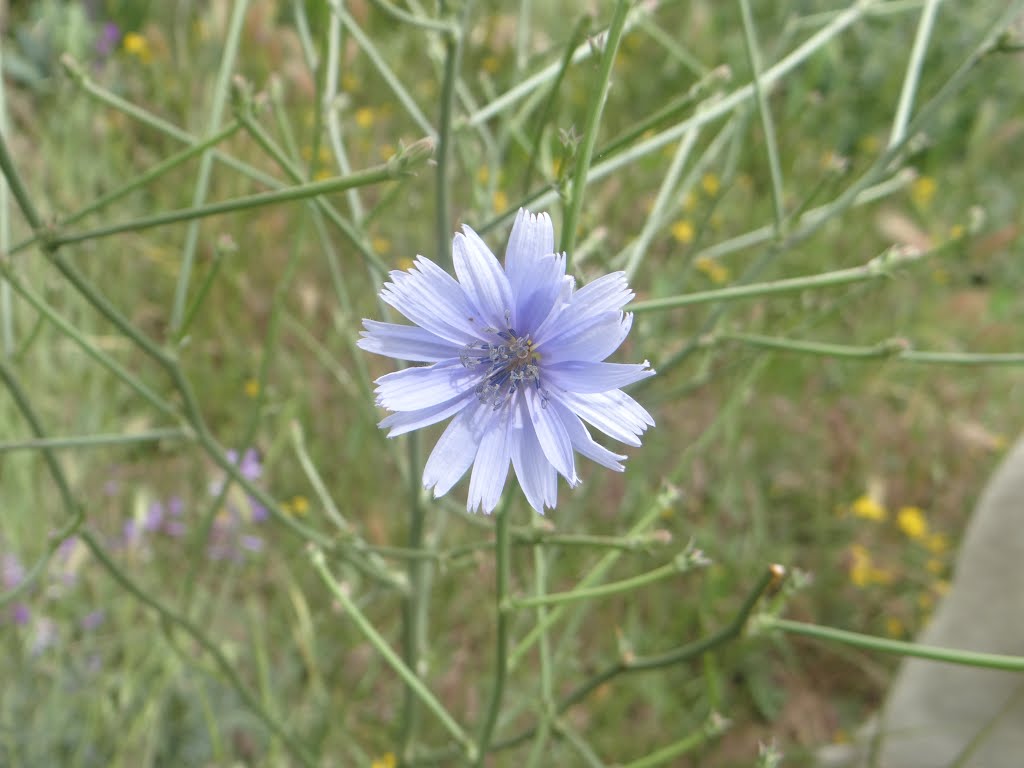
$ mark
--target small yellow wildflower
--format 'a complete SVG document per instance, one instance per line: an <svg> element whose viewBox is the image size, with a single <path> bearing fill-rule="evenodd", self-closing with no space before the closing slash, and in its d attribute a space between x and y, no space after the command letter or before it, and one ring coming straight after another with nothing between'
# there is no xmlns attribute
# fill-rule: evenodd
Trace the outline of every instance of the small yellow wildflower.
<svg viewBox="0 0 1024 768"><path fill-rule="evenodd" d="M371 246L376 253L380 255L387 255L391 250L391 244L388 239L380 236L376 236L371 239Z"/></svg>
<svg viewBox="0 0 1024 768"><path fill-rule="evenodd" d="M481 62L481 66L484 71L490 74L495 74L500 68L500 60L495 56L486 56Z"/></svg>
<svg viewBox="0 0 1024 768"><path fill-rule="evenodd" d="M871 584L888 584L892 582L894 577L890 570L876 567L867 548L860 544L853 544L850 548L850 580L855 586L865 587Z"/></svg>
<svg viewBox="0 0 1024 768"><path fill-rule="evenodd" d="M358 89L360 83L358 78L350 73L346 73L341 76L340 82L344 91L353 91Z"/></svg>
<svg viewBox="0 0 1024 768"><path fill-rule="evenodd" d="M950 544L948 536L940 532L936 532L928 535L924 543L929 552L935 555L939 555L943 554L949 550Z"/></svg>
<svg viewBox="0 0 1024 768"><path fill-rule="evenodd" d="M320 168L322 169L317 170L313 177L313 181L324 181L330 179L334 177L334 173L330 170L325 168Z"/></svg>
<svg viewBox="0 0 1024 768"><path fill-rule="evenodd" d="M937 189L937 185L935 179L929 176L922 176L914 180L911 186L910 193L911 199L915 206L921 209L927 209L933 200Z"/></svg>
<svg viewBox="0 0 1024 768"><path fill-rule="evenodd" d="M495 212L503 211L507 210L509 203L507 195L504 191L499 190L494 193L492 200L492 207Z"/></svg>
<svg viewBox="0 0 1024 768"><path fill-rule="evenodd" d="M885 632L887 636L894 638L899 638L904 635L905 629L903 622L897 617L893 616L888 616L885 621Z"/></svg>
<svg viewBox="0 0 1024 768"><path fill-rule="evenodd" d="M125 34L122 44L126 53L135 56L143 63L148 63L152 57L152 52L146 38L142 35L137 33L132 32Z"/></svg>
<svg viewBox="0 0 1024 768"><path fill-rule="evenodd" d="M364 129L369 128L374 124L375 116L373 109L368 107L361 107L355 111L354 118L356 125Z"/></svg>
<svg viewBox="0 0 1024 768"><path fill-rule="evenodd" d="M946 595L949 591L951 586L949 580L938 580L931 586L937 595L942 596Z"/></svg>
<svg viewBox="0 0 1024 768"><path fill-rule="evenodd" d="M963 237L966 231L964 225L960 224L956 224L951 226L949 232L949 236L951 240L957 240Z"/></svg>
<svg viewBox="0 0 1024 768"><path fill-rule="evenodd" d="M396 768L397 762L396 756L392 752L388 752L378 758L375 758L371 764L371 768Z"/></svg>
<svg viewBox="0 0 1024 768"><path fill-rule="evenodd" d="M861 138L858 143L858 146L861 152L865 154L875 154L881 147L881 142L878 136L872 135L869 134Z"/></svg>
<svg viewBox="0 0 1024 768"><path fill-rule="evenodd" d="M407 271L412 269L414 266L414 261L407 257L399 259L397 266L398 269Z"/></svg>
<svg viewBox="0 0 1024 768"><path fill-rule="evenodd" d="M490 174L489 167L485 165L481 165L478 169L476 173L476 179L479 184L483 185L487 184L490 178Z"/></svg>
<svg viewBox="0 0 1024 768"><path fill-rule="evenodd" d="M718 176L713 173L706 173L701 180L701 186L706 195L713 197L717 195L720 189L720 181Z"/></svg>
<svg viewBox="0 0 1024 768"><path fill-rule="evenodd" d="M926 592L922 592L917 597L917 602L920 609L926 613L931 611L934 606L934 596Z"/></svg>
<svg viewBox="0 0 1024 768"><path fill-rule="evenodd" d="M695 268L709 279L713 284L720 285L726 283L730 278L731 274L728 268L723 265L719 262L706 256L703 256L696 259L694 263Z"/></svg>
<svg viewBox="0 0 1024 768"><path fill-rule="evenodd" d="M850 508L851 513L857 517L877 522L884 522L887 518L887 511L879 502L869 495L865 494L854 501Z"/></svg>
<svg viewBox="0 0 1024 768"><path fill-rule="evenodd" d="M559 157L558 158L554 158L551 165L552 173L555 177L560 176L562 171L564 163L563 158Z"/></svg>
<svg viewBox="0 0 1024 768"><path fill-rule="evenodd" d="M674 223L671 228L671 233L677 242L685 245L693 242L695 235L695 230L693 225L690 221L683 219Z"/></svg>
<svg viewBox="0 0 1024 768"><path fill-rule="evenodd" d="M307 515L309 510L309 503L307 497L300 495L296 495L286 504L286 508L289 513L298 517L303 517Z"/></svg>
<svg viewBox="0 0 1024 768"><path fill-rule="evenodd" d="M939 575L944 571L945 565L939 558L929 558L925 566L928 572L934 575Z"/></svg>
<svg viewBox="0 0 1024 768"><path fill-rule="evenodd" d="M897 516L897 524L901 531L909 538L915 540L923 540L928 534L928 524L923 511L916 507L906 506L899 509Z"/></svg>
<svg viewBox="0 0 1024 768"><path fill-rule="evenodd" d="M249 378L244 382L243 389L245 395L252 399L256 398L260 392L260 386L258 380L254 378Z"/></svg>

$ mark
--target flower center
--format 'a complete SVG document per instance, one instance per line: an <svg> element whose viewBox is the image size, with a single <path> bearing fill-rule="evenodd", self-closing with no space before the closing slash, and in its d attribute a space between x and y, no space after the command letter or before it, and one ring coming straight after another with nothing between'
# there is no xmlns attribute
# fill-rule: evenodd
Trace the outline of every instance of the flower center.
<svg viewBox="0 0 1024 768"><path fill-rule="evenodd" d="M500 330L489 328L500 340L496 343L477 341L465 346L460 353L460 360L467 369L479 369L483 376L474 390L480 402L499 408L523 385L532 382L540 392L539 354L535 351L529 335L521 335L511 328Z"/></svg>

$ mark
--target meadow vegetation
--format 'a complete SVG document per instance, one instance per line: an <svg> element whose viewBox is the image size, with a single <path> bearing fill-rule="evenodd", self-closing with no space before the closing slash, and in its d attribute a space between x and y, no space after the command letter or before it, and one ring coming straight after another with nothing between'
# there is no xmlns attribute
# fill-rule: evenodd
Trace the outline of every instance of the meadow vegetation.
<svg viewBox="0 0 1024 768"><path fill-rule="evenodd" d="M909 641L947 587L958 535L984 478L1024 423L1024 262L1020 257L1024 160L1019 3L904 0L541 2L260 0L35 2L12 7L2 37L3 188L0 203L0 640L0 764L13 766L346 765L772 765L774 748L790 766L807 764L814 745L845 739L877 705L897 659L870 646L803 637L775 618ZM657 420L620 475L580 460L583 483L541 519L509 482L510 552L497 559L494 517L465 513L466 481L438 501L419 490L423 463L441 428L391 441L378 428L371 381L395 366L355 347L363 317L398 320L377 298L387 273L422 253L450 269L452 233L467 222L501 255L518 207L550 211L580 284L622 268L637 294L633 331L615 361L650 361L659 374L629 390ZM504 644L508 671L495 698L496 656ZM495 588L506 591L500 625Z"/></svg>

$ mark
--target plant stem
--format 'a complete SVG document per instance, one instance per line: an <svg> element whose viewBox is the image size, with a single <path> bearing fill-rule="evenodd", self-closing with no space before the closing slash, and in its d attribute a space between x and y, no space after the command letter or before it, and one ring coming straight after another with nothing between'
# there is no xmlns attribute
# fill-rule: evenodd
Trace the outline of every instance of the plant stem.
<svg viewBox="0 0 1024 768"><path fill-rule="evenodd" d="M510 614L507 602L510 578L510 551L509 520L512 494L508 494L496 514L495 525L496 616L494 674L490 698L478 741L479 752L476 763L478 767L483 765L486 758L498 717L504 692L508 669Z"/></svg>

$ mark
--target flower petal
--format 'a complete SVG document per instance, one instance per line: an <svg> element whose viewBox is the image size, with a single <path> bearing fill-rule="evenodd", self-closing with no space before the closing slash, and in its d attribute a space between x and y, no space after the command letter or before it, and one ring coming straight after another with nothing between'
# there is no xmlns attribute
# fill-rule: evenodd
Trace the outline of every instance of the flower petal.
<svg viewBox="0 0 1024 768"><path fill-rule="evenodd" d="M575 469L571 442L565 429L555 411L547 407L536 389L530 387L522 390L537 437L545 456L558 472L566 478L570 486L576 486L579 481Z"/></svg>
<svg viewBox="0 0 1024 768"><path fill-rule="evenodd" d="M611 311L618 311L635 297L633 291L629 289L625 272L616 272L601 277L589 283L574 293L571 300L571 309L574 318L578 321L595 314Z"/></svg>
<svg viewBox="0 0 1024 768"><path fill-rule="evenodd" d="M562 404L553 399L548 406L556 408L574 448L580 454L607 468L620 472L624 471L624 466L620 463L628 457L624 455L614 453L594 441L586 427L578 417Z"/></svg>
<svg viewBox="0 0 1024 768"><path fill-rule="evenodd" d="M461 346L440 337L420 326L389 323L363 319L364 329L357 344L360 348L370 352L402 360L421 362L435 362L458 357Z"/></svg>
<svg viewBox="0 0 1024 768"><path fill-rule="evenodd" d="M527 500L537 512L543 514L545 507L555 508L557 501L557 473L546 457L538 439L524 399L515 398L512 432L510 436L512 464L517 478Z"/></svg>
<svg viewBox="0 0 1024 768"><path fill-rule="evenodd" d="M574 360L543 366L541 377L543 386L552 385L560 390L579 394L604 392L617 389L655 374L647 360L640 364L623 364Z"/></svg>
<svg viewBox="0 0 1024 768"><path fill-rule="evenodd" d="M614 352L625 338L631 328L632 316L618 311L610 311L594 315L577 322L566 323L567 327L561 329L557 324L549 327L549 333L544 337L536 339L534 347L539 350L545 363L553 363L571 360L601 361ZM572 309L568 308L564 314L566 318L572 316Z"/></svg>
<svg viewBox="0 0 1024 768"><path fill-rule="evenodd" d="M393 411L404 411L419 410L446 402L474 388L480 380L480 374L464 367L458 360L435 363L430 366L412 367L384 375L376 380L377 405Z"/></svg>
<svg viewBox="0 0 1024 768"><path fill-rule="evenodd" d="M391 281L385 285L380 294L381 298L411 321L443 339L460 346L470 343L478 339L473 321L477 312L458 282L426 257L418 256L414 268L406 272L396 270L390 273Z"/></svg>
<svg viewBox="0 0 1024 768"><path fill-rule="evenodd" d="M521 208L518 212L509 237L505 255L505 270L514 295L521 298L524 292L532 288L539 260L554 253L554 230L548 213L533 214ZM527 327L522 318L517 318L517 323ZM564 259L561 274L564 275Z"/></svg>
<svg viewBox="0 0 1024 768"><path fill-rule="evenodd" d="M512 315L515 310L511 289L502 267L486 245L470 227L464 226L464 233L455 234L453 246L453 262L460 284L480 315L477 321L481 330L485 328L505 329L509 322L514 324L515 319Z"/></svg>
<svg viewBox="0 0 1024 768"><path fill-rule="evenodd" d="M558 395L559 401L584 420L611 437L633 446L641 446L639 436L646 430L647 426L654 426L654 422L649 413L632 398L618 389L608 392L585 394L563 392Z"/></svg>
<svg viewBox="0 0 1024 768"><path fill-rule="evenodd" d="M467 407L476 396L473 390L469 390L448 401L426 408L392 413L379 423L380 428L389 430L387 437L393 438L411 431L431 425L441 421Z"/></svg>
<svg viewBox="0 0 1024 768"><path fill-rule="evenodd" d="M511 409L504 408L495 412L495 418L482 436L473 466L468 494L467 507L468 511L473 512L479 508L486 513L491 513L497 505L506 481L510 460L510 447L509 430Z"/></svg>
<svg viewBox="0 0 1024 768"><path fill-rule="evenodd" d="M482 436L491 422L496 420L497 413L492 408L477 401L466 406L449 424L433 449L424 468L423 482L424 488L433 489L433 496L437 498L447 493L459 480L474 462Z"/></svg>
<svg viewBox="0 0 1024 768"><path fill-rule="evenodd" d="M518 287L512 287L516 298L516 318L514 326L519 333L531 334L549 314L559 300L562 293L566 262L564 254L551 254L539 258L532 263L529 271L525 272Z"/></svg>

